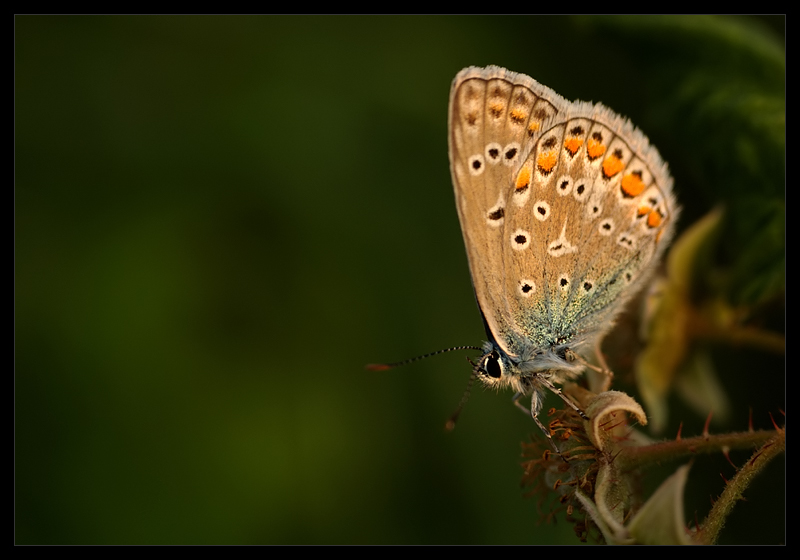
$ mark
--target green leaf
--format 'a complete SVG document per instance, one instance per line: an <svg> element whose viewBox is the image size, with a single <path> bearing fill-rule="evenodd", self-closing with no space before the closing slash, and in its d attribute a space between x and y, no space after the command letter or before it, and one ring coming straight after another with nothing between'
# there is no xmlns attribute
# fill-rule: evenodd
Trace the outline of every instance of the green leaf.
<svg viewBox="0 0 800 560"><path fill-rule="evenodd" d="M683 496L689 469L688 465L679 468L673 475L666 479L630 522L627 529L638 544L666 545L680 545L693 544L684 527Z"/></svg>

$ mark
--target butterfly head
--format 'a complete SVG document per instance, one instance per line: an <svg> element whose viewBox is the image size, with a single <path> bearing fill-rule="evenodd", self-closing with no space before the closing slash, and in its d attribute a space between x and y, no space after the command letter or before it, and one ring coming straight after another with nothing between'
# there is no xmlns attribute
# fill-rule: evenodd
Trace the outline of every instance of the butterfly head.
<svg viewBox="0 0 800 560"><path fill-rule="evenodd" d="M499 389L511 388L519 393L526 394L537 384L537 378L544 377L560 383L564 380L574 378L582 372L584 367L581 363L571 359L570 352L564 347L533 353L529 356L515 357L510 356L495 343L487 342L483 347L484 353L473 365L473 374L487 386Z"/></svg>

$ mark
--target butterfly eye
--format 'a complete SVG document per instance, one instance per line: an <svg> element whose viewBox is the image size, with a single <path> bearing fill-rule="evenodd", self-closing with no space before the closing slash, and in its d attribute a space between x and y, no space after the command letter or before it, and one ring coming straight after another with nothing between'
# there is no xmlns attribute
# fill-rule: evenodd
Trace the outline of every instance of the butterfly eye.
<svg viewBox="0 0 800 560"><path fill-rule="evenodd" d="M495 379L499 379L502 373L502 369L497 352L493 352L490 354L486 355L481 366L481 371L486 375Z"/></svg>

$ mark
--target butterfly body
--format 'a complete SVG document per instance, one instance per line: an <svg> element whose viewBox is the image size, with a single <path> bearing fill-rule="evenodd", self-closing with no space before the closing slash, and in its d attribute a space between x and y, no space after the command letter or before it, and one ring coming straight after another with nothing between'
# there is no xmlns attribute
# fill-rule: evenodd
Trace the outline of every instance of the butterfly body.
<svg viewBox="0 0 800 560"><path fill-rule="evenodd" d="M513 388L518 396L531 393L534 420L542 401L541 389L577 377L627 301L646 284L672 235L678 211L667 166L645 136L627 121L600 104L570 102L527 76L491 67L463 69L456 77L451 88L449 116L449 153L456 203L466 247L475 294L489 339L475 368L481 380L492 386Z"/></svg>

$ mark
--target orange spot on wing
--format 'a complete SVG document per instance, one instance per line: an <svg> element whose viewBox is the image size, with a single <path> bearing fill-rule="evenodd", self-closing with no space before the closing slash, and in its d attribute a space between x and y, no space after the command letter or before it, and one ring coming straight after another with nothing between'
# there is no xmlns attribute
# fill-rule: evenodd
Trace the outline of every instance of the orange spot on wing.
<svg viewBox="0 0 800 560"><path fill-rule="evenodd" d="M564 147L570 154L574 156L583 143L583 138L568 138L564 143Z"/></svg>
<svg viewBox="0 0 800 560"><path fill-rule="evenodd" d="M537 159L537 166L542 173L547 174L551 172L555 166L557 161L557 156L555 150L551 150L546 152L540 153Z"/></svg>
<svg viewBox="0 0 800 560"><path fill-rule="evenodd" d="M518 174L515 185L515 189L518 191L522 191L526 189L530 184L531 179L533 162L529 160L523 166Z"/></svg>
<svg viewBox="0 0 800 560"><path fill-rule="evenodd" d="M656 228L661 224L662 218L661 214L658 210L654 210L650 212L647 218L647 225L652 228Z"/></svg>
<svg viewBox="0 0 800 560"><path fill-rule="evenodd" d="M513 109L510 113L510 118L512 122L519 124L523 123L527 117L527 115L524 111L517 109Z"/></svg>
<svg viewBox="0 0 800 560"><path fill-rule="evenodd" d="M639 195L644 191L645 187L640 174L634 173L629 173L622 178L621 183L621 188L624 195L631 198Z"/></svg>
<svg viewBox="0 0 800 560"><path fill-rule="evenodd" d="M605 153L606 147L600 142L591 138L587 141L587 151L589 158L593 160L601 156Z"/></svg>
<svg viewBox="0 0 800 560"><path fill-rule="evenodd" d="M619 158L614 155L612 155L604 160L603 165L603 172L606 178L611 178L622 170L624 166L622 162Z"/></svg>

